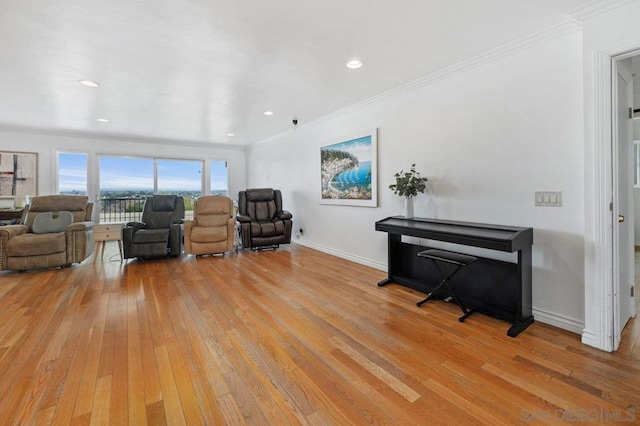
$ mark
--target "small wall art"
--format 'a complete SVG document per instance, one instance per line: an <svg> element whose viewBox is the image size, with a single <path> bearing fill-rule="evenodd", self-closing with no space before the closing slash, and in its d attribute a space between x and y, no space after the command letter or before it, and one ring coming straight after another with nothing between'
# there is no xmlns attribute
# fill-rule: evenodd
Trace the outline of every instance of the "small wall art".
<svg viewBox="0 0 640 426"><path fill-rule="evenodd" d="M37 153L13 152L0 151L0 198L12 198L19 195L37 196Z"/></svg>

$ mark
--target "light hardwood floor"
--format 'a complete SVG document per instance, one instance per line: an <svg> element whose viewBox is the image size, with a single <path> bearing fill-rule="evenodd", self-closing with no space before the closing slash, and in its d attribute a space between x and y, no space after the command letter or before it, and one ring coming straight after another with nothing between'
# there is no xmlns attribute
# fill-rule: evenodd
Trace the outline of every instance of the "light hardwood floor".
<svg viewBox="0 0 640 426"><path fill-rule="evenodd" d="M418 308L414 305L424 295L397 285L375 286L385 273L299 246L285 247L273 252L231 254L224 257L183 258L147 261L109 262L107 257L118 250L111 244L104 259L61 270L0 274L0 424L111 424L115 425L246 424L269 425L294 424L396 424L534 424L609 421L640 423L640 328L633 321L626 331L621 351L612 355L581 345L579 336L537 322L515 339L505 336L509 324L481 315L473 315L463 324L458 322L458 307L439 301Z"/></svg>

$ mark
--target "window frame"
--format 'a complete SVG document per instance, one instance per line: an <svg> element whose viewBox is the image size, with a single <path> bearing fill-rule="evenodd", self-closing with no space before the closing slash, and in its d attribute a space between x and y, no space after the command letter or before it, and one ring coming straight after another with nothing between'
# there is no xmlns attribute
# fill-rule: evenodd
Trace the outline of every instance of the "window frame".
<svg viewBox="0 0 640 426"><path fill-rule="evenodd" d="M634 181L634 188L640 188L640 140L634 140L633 145L633 154L634 158L633 159Z"/></svg>

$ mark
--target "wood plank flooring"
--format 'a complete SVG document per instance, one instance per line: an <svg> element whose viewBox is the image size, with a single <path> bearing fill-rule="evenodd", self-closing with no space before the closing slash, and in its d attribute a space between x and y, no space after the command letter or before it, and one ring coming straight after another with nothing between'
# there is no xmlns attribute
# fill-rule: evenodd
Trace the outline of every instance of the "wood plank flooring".
<svg viewBox="0 0 640 426"><path fill-rule="evenodd" d="M628 325L621 350L613 355L581 345L579 336L537 322L515 339L505 336L509 324L481 315L473 315L464 324L457 321L458 307L439 301L419 307L414 306L424 295L397 285L375 286L385 273L299 246L284 247L274 252L228 254L223 257L184 257L150 261L108 262L108 256L117 254L117 245L108 245L104 261L90 259L72 268L21 273L0 273L0 425L60 424L167 425L231 424L280 425L442 424L473 425L611 423L640 424L640 325Z"/></svg>

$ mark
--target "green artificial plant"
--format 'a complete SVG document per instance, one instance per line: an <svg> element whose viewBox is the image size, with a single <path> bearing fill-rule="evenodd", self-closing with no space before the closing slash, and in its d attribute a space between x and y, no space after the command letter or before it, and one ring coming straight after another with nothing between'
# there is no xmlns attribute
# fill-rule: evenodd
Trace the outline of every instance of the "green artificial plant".
<svg viewBox="0 0 640 426"><path fill-rule="evenodd" d="M427 178L422 176L415 170L415 163L412 164L409 172L405 172L402 170L394 175L396 182L388 187L396 194L407 198L411 198L415 196L419 193L425 193Z"/></svg>

